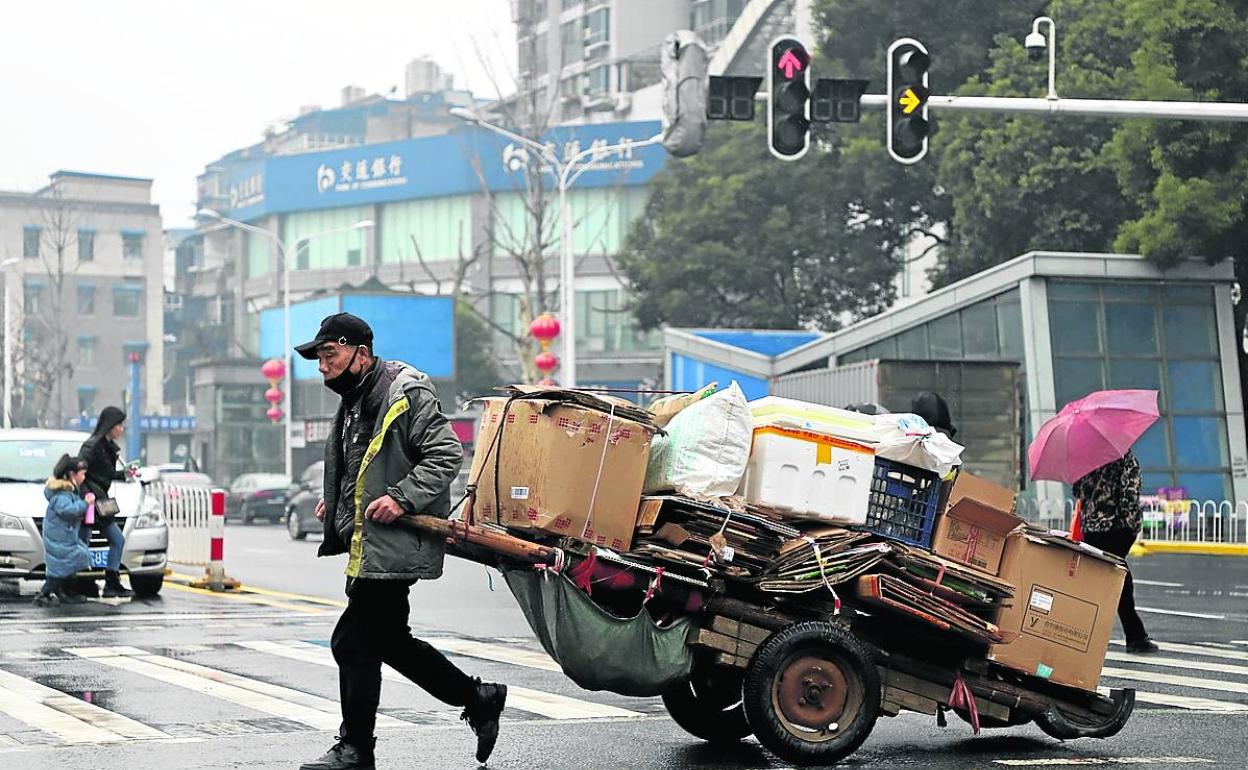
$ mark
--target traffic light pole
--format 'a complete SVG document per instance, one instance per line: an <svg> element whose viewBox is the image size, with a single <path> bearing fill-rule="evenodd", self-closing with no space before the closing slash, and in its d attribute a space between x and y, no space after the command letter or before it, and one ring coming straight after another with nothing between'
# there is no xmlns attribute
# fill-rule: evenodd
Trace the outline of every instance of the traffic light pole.
<svg viewBox="0 0 1248 770"><path fill-rule="evenodd" d="M1191 102L1097 99L986 97L978 96L932 95L927 98L931 108L952 111L1063 115L1075 115L1093 117L1110 117L1168 119L1237 122L1248 122L1248 104L1220 102ZM889 101L888 94L863 94L860 103L864 107L887 108Z"/></svg>

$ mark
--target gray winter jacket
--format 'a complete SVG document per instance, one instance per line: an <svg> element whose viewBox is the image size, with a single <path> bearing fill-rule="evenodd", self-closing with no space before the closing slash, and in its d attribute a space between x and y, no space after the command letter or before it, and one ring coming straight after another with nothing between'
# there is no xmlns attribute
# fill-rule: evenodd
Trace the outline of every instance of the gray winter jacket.
<svg viewBox="0 0 1248 770"><path fill-rule="evenodd" d="M446 518L450 513L450 485L461 467L463 451L442 411L429 376L401 362L379 362L396 370L380 409L355 482L354 506L339 506L340 475L344 467L341 436L345 409L340 404L327 442L324 471L325 536L317 554L323 556L350 553L346 573L351 578L410 580L438 578L442 573L444 554L443 540L398 524L384 524L364 518L364 512L374 499L389 493L409 514L427 514ZM386 387L385 378L379 378L376 387ZM338 512L344 509L351 518Z"/></svg>

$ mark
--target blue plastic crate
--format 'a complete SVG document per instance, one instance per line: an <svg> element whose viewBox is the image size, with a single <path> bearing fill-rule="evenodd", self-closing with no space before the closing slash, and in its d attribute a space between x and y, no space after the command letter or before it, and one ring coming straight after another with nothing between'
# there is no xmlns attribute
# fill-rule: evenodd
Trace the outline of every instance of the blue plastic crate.
<svg viewBox="0 0 1248 770"><path fill-rule="evenodd" d="M936 473L876 457L866 522L866 529L884 537L924 548L930 547L941 492L941 482Z"/></svg>

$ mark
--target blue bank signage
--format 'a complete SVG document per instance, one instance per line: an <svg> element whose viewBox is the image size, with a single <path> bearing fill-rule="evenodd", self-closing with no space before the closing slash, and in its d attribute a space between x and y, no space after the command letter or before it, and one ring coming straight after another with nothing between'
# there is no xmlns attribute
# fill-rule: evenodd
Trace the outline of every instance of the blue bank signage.
<svg viewBox="0 0 1248 770"><path fill-rule="evenodd" d="M466 129L450 134L304 154L272 157L238 164L227 172L228 216L245 220L268 214L474 193L487 189L500 192L524 189L524 169L537 162L544 171L554 173L546 155L565 160L584 150L593 150L577 183L578 188L645 184L662 168L666 155L660 145L634 146L660 132L659 122L641 121L554 128L543 138L546 152L541 154L482 129Z"/></svg>
<svg viewBox="0 0 1248 770"><path fill-rule="evenodd" d="M140 428L142 433L190 433L195 431L197 427L197 416L172 416L146 415L140 417ZM66 428L85 431L92 431L98 418L94 417L80 416L66 419Z"/></svg>

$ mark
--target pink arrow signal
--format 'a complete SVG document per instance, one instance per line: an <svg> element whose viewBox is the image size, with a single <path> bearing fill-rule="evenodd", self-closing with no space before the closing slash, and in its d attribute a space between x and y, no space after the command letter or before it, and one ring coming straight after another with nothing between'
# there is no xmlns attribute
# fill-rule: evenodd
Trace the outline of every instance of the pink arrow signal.
<svg viewBox="0 0 1248 770"><path fill-rule="evenodd" d="M789 48L781 57L777 64L778 68L784 71L784 77L787 79L792 79L795 72L800 72L804 67L804 63L801 58L794 53L794 49Z"/></svg>

